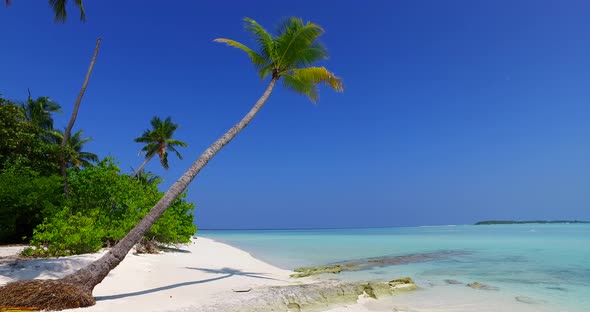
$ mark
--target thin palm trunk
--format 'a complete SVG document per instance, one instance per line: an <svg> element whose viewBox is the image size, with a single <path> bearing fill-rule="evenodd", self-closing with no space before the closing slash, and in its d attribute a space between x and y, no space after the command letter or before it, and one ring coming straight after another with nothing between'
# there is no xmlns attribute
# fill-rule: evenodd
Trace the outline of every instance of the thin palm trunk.
<svg viewBox="0 0 590 312"><path fill-rule="evenodd" d="M64 132L64 135L61 144L62 147L65 148L70 137L74 124L76 120L80 105L88 84L98 54L99 48L101 42L101 38L98 38L96 42L96 46L84 81L78 96L76 100L75 105L69 122ZM67 165L64 157L62 157L60 163L60 170L64 180L64 191L67 197L69 197L69 188L67 178Z"/></svg>
<svg viewBox="0 0 590 312"><path fill-rule="evenodd" d="M120 263L135 244L138 243L143 236L179 195L183 192L202 169L209 161L243 129L247 126L263 106L268 99L279 77L273 77L264 93L247 114L235 125L203 152L201 155L193 164L171 187L166 193L143 219L116 245L107 253L102 257L84 268L63 278L64 282L70 283L82 288L83 290L91 292L108 274L112 270Z"/></svg>
<svg viewBox="0 0 590 312"><path fill-rule="evenodd" d="M145 166L155 155L156 154L154 154L147 158L146 158L139 168L131 175L132 178L136 176L137 176Z"/></svg>

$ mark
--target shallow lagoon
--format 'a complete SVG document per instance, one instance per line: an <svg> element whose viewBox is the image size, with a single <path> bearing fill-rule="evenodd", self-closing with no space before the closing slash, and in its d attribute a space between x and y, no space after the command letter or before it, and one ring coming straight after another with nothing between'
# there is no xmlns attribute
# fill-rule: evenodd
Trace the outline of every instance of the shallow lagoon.
<svg viewBox="0 0 590 312"><path fill-rule="evenodd" d="M371 258L443 251L467 251L444 259L374 268L369 270L321 276L321 278L336 278L352 280L383 279L406 276L413 278L422 289L410 295L394 298L394 303L399 311L504 311L562 311L573 312L590 311L590 224L526 224L522 225L483 225L349 229L311 230L275 230L199 231L199 235L222 241L247 251L256 257L280 267L290 269L303 266L323 265L338 262ZM464 285L475 281L499 288L499 290L476 290ZM456 280L463 284L449 284L444 280Z"/></svg>

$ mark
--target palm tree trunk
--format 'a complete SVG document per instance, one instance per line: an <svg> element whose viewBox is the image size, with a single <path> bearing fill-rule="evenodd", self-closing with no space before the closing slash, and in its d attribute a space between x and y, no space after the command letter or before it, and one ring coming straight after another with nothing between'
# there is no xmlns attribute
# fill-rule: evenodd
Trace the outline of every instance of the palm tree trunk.
<svg viewBox="0 0 590 312"><path fill-rule="evenodd" d="M131 175L131 178L135 177L145 166L154 156L156 154L154 154L147 158L146 158L139 168Z"/></svg>
<svg viewBox="0 0 590 312"><path fill-rule="evenodd" d="M192 165L170 188L166 193L143 219L116 245L102 257L84 268L63 278L64 282L70 283L82 288L83 290L91 292L108 274L112 270L120 263L135 244L138 243L143 236L172 203L188 186L196 176L209 161L243 129L247 126L263 106L268 99L279 77L273 77L264 93L247 114L235 125L203 152L201 155Z"/></svg>
<svg viewBox="0 0 590 312"><path fill-rule="evenodd" d="M82 98L86 90L98 53L99 47L101 42L101 38L98 38L96 42L96 46L84 81L78 96L76 100L75 105L69 122L64 132L63 140L62 140L61 145L64 149L67 145L67 143L71 135L72 130L77 117ZM64 179L64 191L67 197L69 197L69 190L67 178L67 165L64 157L62 157L60 163L60 170L62 175Z"/></svg>

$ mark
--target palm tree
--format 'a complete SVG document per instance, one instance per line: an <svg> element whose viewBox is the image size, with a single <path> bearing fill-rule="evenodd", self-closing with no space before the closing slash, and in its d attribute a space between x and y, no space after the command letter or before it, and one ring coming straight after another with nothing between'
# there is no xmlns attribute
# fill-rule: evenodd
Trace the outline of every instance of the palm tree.
<svg viewBox="0 0 590 312"><path fill-rule="evenodd" d="M99 37L96 42L96 46L87 71L84 82L78 95L68 125L65 130L61 144L62 148L66 147L69 141L72 130L77 117L82 98L85 93L98 53L101 41L101 38ZM60 162L60 171L62 175L64 183L64 192L67 198L69 196L69 187L67 177L67 168L66 162L64 157L61 157ZM63 17L65 20L65 0L60 1L56 1L50 0L50 3L56 3L61 2L64 9L64 13ZM80 7L83 14L83 6L81 0L76 0L76 2Z"/></svg>
<svg viewBox="0 0 590 312"><path fill-rule="evenodd" d="M83 132L81 129L71 136L68 141L67 146L73 154L72 153L66 161L68 167L72 167L72 166L77 168L86 167L93 163L98 161L98 156L93 153L82 151L84 145L92 140L90 137L86 138L82 138ZM54 130L49 133L52 143L59 144L63 141L64 133L58 130Z"/></svg>
<svg viewBox="0 0 590 312"><path fill-rule="evenodd" d="M67 14L66 8L67 0L49 0L49 5L53 10L55 14L55 22L65 22ZM82 0L74 0L75 4L79 8L80 12L80 20L85 23L86 19L85 10ZM8 6L11 4L11 0L5 0L6 6Z"/></svg>
<svg viewBox="0 0 590 312"><path fill-rule="evenodd" d="M20 104L28 120L39 127L44 130L53 130L53 119L51 115L53 113L61 113L61 106L53 101L48 97L39 97L35 100L31 97L29 92L29 96L26 103Z"/></svg>
<svg viewBox="0 0 590 312"><path fill-rule="evenodd" d="M137 180L143 185L150 185L159 184L162 180L162 178L151 172L147 172L144 170L140 170L136 176Z"/></svg>
<svg viewBox="0 0 590 312"><path fill-rule="evenodd" d="M157 153L161 164L164 169L168 169L168 150L172 151L176 154L178 158L182 160L182 156L176 148L178 146L183 147L187 147L186 143L172 138L179 125L172 122L170 116L163 121L155 115L150 122L152 129L148 129L139 137L134 139L135 142L147 144L140 150L140 155L145 152L145 160L141 165L132 175L134 178Z"/></svg>
<svg viewBox="0 0 590 312"><path fill-rule="evenodd" d="M116 245L103 256L86 267L65 277L59 281L60 288L67 289L74 287L79 291L78 297L71 298L73 308L79 306L81 297L85 298L85 305L93 304L90 300L93 289L124 259L127 254L179 195L183 193L189 184L210 160L242 130L246 127L267 101L277 81L283 78L285 87L307 96L314 102L318 100L317 84L324 83L337 91L343 91L342 81L323 67L305 67L327 58L327 53L323 46L316 41L323 32L321 27L312 23L303 23L299 18L291 18L284 22L276 35L272 35L252 19L245 19L246 29L254 35L259 47L258 53L240 43L227 39L216 39L217 42L222 42L245 51L258 69L262 78L272 74L268 87L251 109L241 120L210 146L172 186L144 218ZM37 281L18 282L0 288L0 298L9 294L15 298L22 298L23 288L28 287L32 296L25 299L30 304L39 301L56 293L56 286L42 288L38 285L48 285L49 282ZM17 307L22 301L10 302Z"/></svg>

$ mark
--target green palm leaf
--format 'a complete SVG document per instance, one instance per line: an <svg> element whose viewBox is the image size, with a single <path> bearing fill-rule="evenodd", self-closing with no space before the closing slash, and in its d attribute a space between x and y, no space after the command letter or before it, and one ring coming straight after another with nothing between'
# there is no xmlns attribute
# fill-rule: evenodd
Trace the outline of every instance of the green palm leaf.
<svg viewBox="0 0 590 312"><path fill-rule="evenodd" d="M276 60L277 58L275 47L274 48L275 43L274 39L271 34L266 31L263 27L254 20L249 18L243 18L246 24L245 28L254 35L256 41L260 48L260 53L265 59Z"/></svg>
<svg viewBox="0 0 590 312"><path fill-rule="evenodd" d="M305 68L296 68L291 70L292 73L300 79L306 81L310 81L314 84L324 83L325 85L330 87L336 91L340 92L344 90L342 80L329 71L324 67L307 67Z"/></svg>
<svg viewBox="0 0 590 312"><path fill-rule="evenodd" d="M49 4L55 13L55 22L65 22L67 16L67 12L66 7L68 0L49 0ZM86 21L85 8L82 0L74 0L74 2L80 11L80 19L83 23Z"/></svg>
<svg viewBox="0 0 590 312"><path fill-rule="evenodd" d="M277 62L278 67L281 69L285 69L292 65L297 63L298 57L302 52L310 47L317 38L323 34L323 29L319 26L311 23L303 24L302 20L296 18L292 18L285 24L288 25L283 34L277 38L277 48L281 53L281 55Z"/></svg>
<svg viewBox="0 0 590 312"><path fill-rule="evenodd" d="M251 60L257 68L262 67L267 64L264 58L254 51L246 46L236 41L228 39L222 38L218 38L213 41L217 42L226 43L227 45L232 47L237 48L247 53Z"/></svg>

